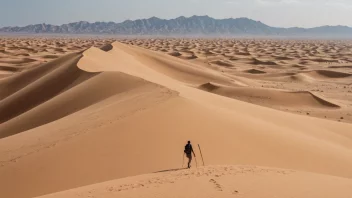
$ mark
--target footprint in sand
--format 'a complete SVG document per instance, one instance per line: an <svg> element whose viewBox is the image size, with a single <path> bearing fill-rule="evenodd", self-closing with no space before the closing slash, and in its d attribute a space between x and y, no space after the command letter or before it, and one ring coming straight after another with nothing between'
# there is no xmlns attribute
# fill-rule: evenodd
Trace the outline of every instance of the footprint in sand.
<svg viewBox="0 0 352 198"><path fill-rule="evenodd" d="M214 179L210 179L209 182L213 183L216 190L219 191L223 191L222 186L215 180Z"/></svg>

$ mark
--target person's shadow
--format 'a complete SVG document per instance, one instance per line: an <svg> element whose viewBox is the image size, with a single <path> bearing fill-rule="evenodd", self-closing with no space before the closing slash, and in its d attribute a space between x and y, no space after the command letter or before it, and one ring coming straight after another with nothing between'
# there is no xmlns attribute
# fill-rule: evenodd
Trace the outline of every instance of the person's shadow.
<svg viewBox="0 0 352 198"><path fill-rule="evenodd" d="M172 169L157 171L153 173L156 173L169 172L178 171L187 169L189 168L178 168L176 169Z"/></svg>

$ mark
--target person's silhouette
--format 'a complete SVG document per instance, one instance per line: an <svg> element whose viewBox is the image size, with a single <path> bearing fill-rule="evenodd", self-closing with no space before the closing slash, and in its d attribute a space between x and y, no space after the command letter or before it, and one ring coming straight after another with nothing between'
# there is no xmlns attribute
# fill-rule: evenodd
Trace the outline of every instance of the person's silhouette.
<svg viewBox="0 0 352 198"><path fill-rule="evenodd" d="M194 154L193 148L190 141L189 140L185 147L184 153L185 153L189 161L188 162L188 168L192 167L191 166L192 156L192 152L195 158L195 152Z"/></svg>

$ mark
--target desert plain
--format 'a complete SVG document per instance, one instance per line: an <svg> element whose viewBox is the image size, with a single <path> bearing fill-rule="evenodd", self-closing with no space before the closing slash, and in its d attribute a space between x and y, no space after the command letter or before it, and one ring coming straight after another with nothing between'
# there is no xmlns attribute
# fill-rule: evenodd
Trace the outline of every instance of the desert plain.
<svg viewBox="0 0 352 198"><path fill-rule="evenodd" d="M13 198L39 197L44 198L67 198L90 197L102 198L125 197L227 197L261 198L282 197L317 197L347 198L352 196L352 41L260 39L144 39L1 37L0 42L0 197ZM191 140L196 154L191 169L185 169L186 164L183 149L187 140Z"/></svg>

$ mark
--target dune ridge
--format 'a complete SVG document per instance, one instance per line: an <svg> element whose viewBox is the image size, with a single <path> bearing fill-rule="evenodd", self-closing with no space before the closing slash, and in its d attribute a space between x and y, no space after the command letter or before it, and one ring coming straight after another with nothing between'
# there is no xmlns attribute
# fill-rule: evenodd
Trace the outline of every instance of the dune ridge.
<svg viewBox="0 0 352 198"><path fill-rule="evenodd" d="M352 74L341 72L326 70L317 70L309 72L309 75L312 76L319 78L342 78L351 77L352 75Z"/></svg>
<svg viewBox="0 0 352 198"><path fill-rule="evenodd" d="M0 74L4 71L9 71L13 74L32 68L60 57L71 53L83 51L92 46L99 47L99 48L111 43L113 41L110 39L102 39L62 38L36 38L26 37L22 38L6 37L0 37Z"/></svg>
<svg viewBox="0 0 352 198"><path fill-rule="evenodd" d="M331 102L327 101L327 100L307 91L291 92L284 91L271 89L260 89L245 87L227 87L222 85L218 85L211 83L207 83L199 86L199 89L203 90L224 96L237 99L244 101L248 101L252 103L266 106L275 108L275 106L282 106L286 107L295 106L300 107L296 109L307 107L320 108L340 108L340 106Z"/></svg>
<svg viewBox="0 0 352 198"><path fill-rule="evenodd" d="M182 57L185 49L192 51L197 58L189 61L203 66L203 68L208 68L220 72L225 76L234 79L235 86L240 85L259 89L263 88L284 90L288 92L309 92L333 103L337 102L340 107L330 111L323 111L316 108L292 109L284 106L279 110L337 121L352 123L351 104L352 94L350 79L352 72L350 65L352 61L349 57L351 42L330 41L290 40L273 40L229 39L127 39L120 42L167 54L173 53L177 53L176 59ZM221 83L213 81L209 81L200 83L194 87L210 82L222 84L228 86L228 83ZM246 102L250 102L247 97Z"/></svg>

